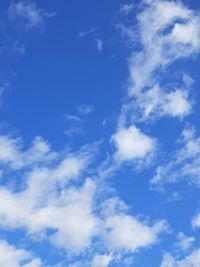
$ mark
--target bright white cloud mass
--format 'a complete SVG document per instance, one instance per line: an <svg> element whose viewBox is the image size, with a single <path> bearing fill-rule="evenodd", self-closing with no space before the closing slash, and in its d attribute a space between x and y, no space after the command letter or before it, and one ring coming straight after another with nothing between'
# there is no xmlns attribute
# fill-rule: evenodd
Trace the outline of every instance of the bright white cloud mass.
<svg viewBox="0 0 200 267"><path fill-rule="evenodd" d="M0 44L1 67L0 76L0 88L7 88L11 89L1 110L0 145L0 267L141 267L200 267L199 233L200 223L199 200L200 174L199 91L199 87L200 17L199 13L200 5L196 1L152 0L118 2L100 3L94 9L94 2L87 0L85 4L72 1L60 3L46 1L22 0L1 2L0 30L2 37ZM122 100L118 90L122 91L122 85L127 90ZM96 40L96 49L92 48Z"/></svg>

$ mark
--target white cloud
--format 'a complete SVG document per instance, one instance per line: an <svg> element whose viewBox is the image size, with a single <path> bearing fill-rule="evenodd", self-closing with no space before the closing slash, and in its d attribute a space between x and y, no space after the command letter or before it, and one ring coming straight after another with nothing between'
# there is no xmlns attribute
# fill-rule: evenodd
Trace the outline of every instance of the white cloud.
<svg viewBox="0 0 200 267"><path fill-rule="evenodd" d="M100 53L103 49L103 41L100 39L96 39L96 43L97 49Z"/></svg>
<svg viewBox="0 0 200 267"><path fill-rule="evenodd" d="M95 33L97 29L95 29L97 28L93 25L90 29L85 31L81 31L78 35L78 38L84 38L89 35Z"/></svg>
<svg viewBox="0 0 200 267"><path fill-rule="evenodd" d="M111 216L106 219L106 225L108 232L105 239L109 248L114 251L119 250L123 250L131 252L134 252L143 247L149 246L157 242L157 237L159 233L167 229L165 223L161 221L157 223L152 227L147 226L131 216L125 215L117 215L115 216Z"/></svg>
<svg viewBox="0 0 200 267"><path fill-rule="evenodd" d="M1 146L0 163L9 163L9 166L19 171L20 178L24 186L21 191L13 191L4 185L0 187L0 224L2 228L15 229L22 228L31 234L45 236L49 238L56 246L60 246L71 251L78 251L90 245L91 239L96 232L97 225L98 221L92 212L93 198L96 186L95 183L88 179L80 185L69 186L69 183L76 182L87 166L93 155L90 148L85 147L80 151L74 154L69 152L68 153L58 157L57 153L50 151L50 146L40 138L36 138L30 149L24 151L19 147L18 140L5 138L1 138ZM48 228L54 230L54 234L49 236L45 233ZM50 157L51 161L49 162L48 156L56 154L56 157ZM26 169L26 162L30 168ZM5 175L3 168L2 178ZM15 170L14 175L18 175ZM79 223L84 220L84 224ZM34 165L35 161L38 164Z"/></svg>
<svg viewBox="0 0 200 267"><path fill-rule="evenodd" d="M131 14L132 9L133 11L134 6L131 2L130 4L122 4L120 7L120 11L119 9L120 14L125 15L129 14L130 12Z"/></svg>
<svg viewBox="0 0 200 267"><path fill-rule="evenodd" d="M117 149L117 150L114 156L118 160L123 162L124 161L129 161L139 159L141 159L145 157L154 151L155 147L156 144L154 139L144 134L137 128L133 125L128 128L119 128L117 132L113 135L111 139L114 143Z"/></svg>
<svg viewBox="0 0 200 267"><path fill-rule="evenodd" d="M165 254L164 258L160 266L161 267L199 267L200 265L200 250L194 250L190 255L185 258L181 260L177 260L174 258L169 254Z"/></svg>
<svg viewBox="0 0 200 267"><path fill-rule="evenodd" d="M177 59L181 57L187 57L199 51L200 47L200 36L199 17L192 11L178 2L166 1L161 1L157 0L152 2L145 10L138 15L139 31L141 43L143 46L143 50L131 58L130 63L131 85L129 89L130 94L136 94L147 86L153 86L155 77L155 72L158 68L167 66L172 63ZM184 29L184 33L180 34L180 29ZM185 34L189 28L190 30L189 35ZM178 18L180 22L176 22Z"/></svg>
<svg viewBox="0 0 200 267"><path fill-rule="evenodd" d="M122 253L133 252L140 248L154 244L157 240L158 235L164 230L163 222L155 223L152 227L127 214L128 209L124 203L116 197L106 200L102 205L102 201L94 207L96 196L104 198L100 189L98 179L87 178L86 174L89 173L88 167L93 157L96 147L90 147L86 146L76 153L65 151L58 153L52 151L49 144L40 137L36 138L30 148L25 151L20 140L5 136L0 139L3 150L1 150L0 159L2 166L6 165L10 172L9 179L11 179L12 175L19 177L23 187L9 188L9 181L0 187L0 223L1 229L13 230L18 229L23 229L30 236L34 236L34 238L47 239L56 247L65 249L67 253L80 253L89 249L97 256L93 260L96 265L98 260L106 266L109 262L105 255L109 255L112 250L122 250ZM104 244L99 254L99 249L92 249L93 242L97 241ZM7 169L2 168L2 178L6 175ZM141 233L139 237L135 235L139 230ZM93 261L89 255L88 262ZM34 266L38 261L30 263Z"/></svg>
<svg viewBox="0 0 200 267"><path fill-rule="evenodd" d="M37 7L37 6L35 2L27 1L21 1L14 3L16 2L11 1L8 12L8 17L11 22L18 23L24 27L27 30L40 26L43 24L45 19L50 17L55 16L55 13L49 13Z"/></svg>
<svg viewBox="0 0 200 267"><path fill-rule="evenodd" d="M143 1L144 10L137 15L138 27L137 33L135 27L128 26L121 23L119 29L124 33L130 37L131 44L135 44L137 39L141 47L140 51L132 53L129 59L129 84L128 86L129 100L123 107L121 116L128 121L132 116L132 121L148 120L152 118L158 118L164 116L169 116L182 118L188 115L192 109L192 103L190 97L191 84L187 85L175 77L176 81L165 79L167 67L172 64L177 60L183 58L187 58L200 53L200 19L199 15L177 1L165 1L155 0L153 1Z"/></svg>
<svg viewBox="0 0 200 267"><path fill-rule="evenodd" d="M185 233L180 232L177 237L177 241L175 245L178 249L184 252L187 252L192 246L195 240L195 238L193 237L189 237L184 234Z"/></svg>
<svg viewBox="0 0 200 267"><path fill-rule="evenodd" d="M192 104L190 99L188 90L186 88L182 89L176 89L166 92L160 88L160 87L157 83L155 86L148 90L143 93L139 94L135 103L135 108L133 109L132 113L136 113L135 118L137 121L138 111L139 110L141 114L139 117L142 122L151 118L158 118L163 116L167 116L183 118L191 112L192 108Z"/></svg>
<svg viewBox="0 0 200 267"><path fill-rule="evenodd" d="M94 110L94 106L92 105L87 104L89 105L82 105L78 107L78 112L82 115L86 115L92 113Z"/></svg>
<svg viewBox="0 0 200 267"><path fill-rule="evenodd" d="M164 184L171 183L175 183L185 179L189 184L193 184L199 187L200 185L200 145L200 137L196 136L195 130L192 126L187 126L183 131L180 139L179 140L179 146L181 147L174 151L166 162L166 163L157 167L155 175L151 181L152 187L162 188Z"/></svg>
<svg viewBox="0 0 200 267"><path fill-rule="evenodd" d="M25 166L36 164L40 162L49 162L56 158L56 156L57 156L55 152L50 152L50 147L48 143L44 141L41 137L36 137L32 144L32 145L29 149L24 152L21 140L19 138L15 138L7 135L1 135L0 138L0 145L1 149L0 154L0 164L7 165L11 168L15 169L19 169Z"/></svg>
<svg viewBox="0 0 200 267"><path fill-rule="evenodd" d="M79 119L81 118L75 115L67 114L66 113L65 118L68 122L69 121L80 122L81 119Z"/></svg>
<svg viewBox="0 0 200 267"><path fill-rule="evenodd" d="M196 215L192 220L192 224L193 228L200 228L200 213Z"/></svg>
<svg viewBox="0 0 200 267"><path fill-rule="evenodd" d="M92 213L92 199L95 188L93 183L88 180L83 187L77 188L71 187L60 196L53 191L43 189L43 183L39 189L39 184L34 183L31 188L29 188L25 191L21 193L12 193L6 189L0 189L0 195L1 203L5 203L4 205L0 205L0 221L1 227L12 228L16 229L19 228L25 228L31 234L45 234L46 229L50 229L54 230L54 234L47 237L53 242L54 245L64 248L68 251L79 251L89 246L91 239L96 232L97 224L97 220ZM48 188L49 184L45 183ZM84 221L84 224L79 223Z"/></svg>
<svg viewBox="0 0 200 267"><path fill-rule="evenodd" d="M9 244L5 241L4 240L0 240L0 266L7 267L38 267L42 266L41 260L39 258L35 259L33 258L31 254L23 249L17 249L16 247Z"/></svg>
<svg viewBox="0 0 200 267"><path fill-rule="evenodd" d="M113 258L112 254L106 254L104 255L95 255L92 261L91 267L108 267L111 262L112 262Z"/></svg>

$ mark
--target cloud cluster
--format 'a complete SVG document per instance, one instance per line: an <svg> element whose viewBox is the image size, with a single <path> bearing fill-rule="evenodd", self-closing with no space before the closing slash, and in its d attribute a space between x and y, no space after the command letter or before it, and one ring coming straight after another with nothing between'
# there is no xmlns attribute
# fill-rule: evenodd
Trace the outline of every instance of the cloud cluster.
<svg viewBox="0 0 200 267"><path fill-rule="evenodd" d="M166 73L167 68L178 60L190 57L199 53L200 49L200 18L198 14L181 4L181 2L169 1L162 1L156 0L154 1L143 1L144 10L137 15L138 26L137 35L135 29L132 30L131 36L136 36L139 40L139 44L141 48L138 52L134 52L129 59L129 72L130 72L128 93L129 91L129 102L123 107L122 112L124 117L131 117L133 121L145 121L156 117L157 118L167 116L182 118L189 114L192 109L192 102L190 98L191 83L185 81L186 73L182 79L175 77L173 82L171 74L170 81ZM131 31L130 26L127 30Z"/></svg>
<svg viewBox="0 0 200 267"><path fill-rule="evenodd" d="M95 149L87 146L76 152L64 151L59 153L51 150L51 146L45 141L41 137L37 137L33 142L30 148L24 149L21 140L17 138L1 135L0 140L1 149L0 158L0 163L2 167L1 180L9 172L9 181L0 186L0 223L1 229L13 230L22 229L30 236L38 237L40 239L47 239L53 246L64 249L69 254L78 254L88 249L92 250L92 246L100 242L103 246L101 250L105 251L105 255L97 254L93 260L93 266L106 266L111 262L112 258L110 253L133 253L141 248L152 245L158 241L158 237L161 232L166 231L166 226L164 221L158 221L150 226L148 223L140 221L134 216L127 214L127 207L120 199L108 199L98 207L95 199L99 194L100 199L105 199L104 195L98 193L98 179L92 178L87 178ZM15 177L20 180L23 186L19 188L15 184L10 188L10 182L14 181ZM98 252L98 245L97 250L93 249L95 254ZM140 232L140 237L136 234Z"/></svg>
<svg viewBox="0 0 200 267"><path fill-rule="evenodd" d="M71 263L70 267L107 267L113 262L120 261L127 256L159 242L160 235L168 230L166 220L141 220L137 215L130 212L128 206L111 190L112 194L102 192L101 188L107 186L98 173L103 164L92 162L96 157L98 148L94 145L87 145L74 152L66 148L61 151L53 151L50 144L41 137L36 137L28 148L24 148L22 140L9 135L0 135L0 179L0 227L7 231L21 229L27 238L46 240L54 247L64 250ZM118 122L117 129L110 139L114 146L114 150L107 165L104 177L119 168L125 163L144 166L152 160L159 142L142 128L143 123L153 118L160 118L166 116L183 118L192 112L193 104L190 93L192 85L192 80L189 75L183 74L174 82L168 81L166 73L167 68L179 59L184 59L197 54L200 50L200 19L198 14L184 6L180 2L155 0L144 0L142 4L142 10L137 16L139 44L139 49L129 57L129 69L130 73L128 91L128 99L122 107ZM200 137L196 136L193 128L186 126L179 141L179 146L163 165L158 166L155 175L151 181L151 186L161 188L164 184L176 182L183 179L198 186L200 185ZM11 2L8 11L9 20L23 26L27 31L43 24L45 19L55 15L46 12L38 7L34 2L26 1ZM16 267L39 267L43 264L39 258L34 258L26 251L15 247L4 241L0 241L0 265ZM200 251L197 250L182 260L175 258L169 254L165 255L160 267L179 267L192 266L196 267L200 265ZM194 238L186 236L180 232L176 245L180 250L186 252L193 244ZM78 115L87 115L94 111L94 107L90 105L79 106ZM126 4L121 6L120 12L124 15L129 15L133 9L133 4ZM74 123L80 123L80 117L76 115L66 115L67 120ZM200 227L200 214L193 219L193 227ZM71 256L84 255L85 262L75 261ZM103 47L102 40L98 38L96 41L99 52ZM91 33L96 29L92 28L88 33L81 33L79 38ZM69 130L68 134L72 134L74 129L81 130L77 127ZM133 36L135 32L128 32Z"/></svg>

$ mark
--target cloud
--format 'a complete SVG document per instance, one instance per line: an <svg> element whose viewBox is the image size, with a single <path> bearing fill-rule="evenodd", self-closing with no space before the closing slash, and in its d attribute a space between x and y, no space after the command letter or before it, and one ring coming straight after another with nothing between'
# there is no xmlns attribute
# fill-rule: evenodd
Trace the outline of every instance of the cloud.
<svg viewBox="0 0 200 267"><path fill-rule="evenodd" d="M4 267L41 267L42 265L42 263L40 259L38 258L34 259L32 255L28 252L23 249L18 249L14 246L11 245L6 242L8 241L0 240L0 256L1 254L0 261L0 265Z"/></svg>
<svg viewBox="0 0 200 267"><path fill-rule="evenodd" d="M0 138L0 145L1 149L0 156L0 164L8 166L13 169L19 169L29 165L39 164L37 163L42 162L48 162L52 160L57 156L55 152L50 152L50 147L48 143L44 141L40 136L36 137L31 146L28 150L24 152L22 148L22 143L20 139L19 138L15 138L7 135L1 135Z"/></svg>
<svg viewBox="0 0 200 267"><path fill-rule="evenodd" d="M154 223L153 226L149 226L147 222L143 222L139 220L136 216L132 216L127 214L128 208L123 201L117 198L112 198L106 200L102 205L102 212L105 222L104 222L106 230L104 234L104 241L109 250L120 255L128 253L135 253L140 249L155 244L158 240L158 236L162 233L167 231L168 227L166 221L160 220Z"/></svg>
<svg viewBox="0 0 200 267"><path fill-rule="evenodd" d="M187 252L192 246L195 240L195 238L193 237L189 237L184 234L185 233L180 232L177 237L177 241L175 245L176 247L177 248L182 251L185 252Z"/></svg>
<svg viewBox="0 0 200 267"><path fill-rule="evenodd" d="M100 53L103 49L103 41L100 39L96 39L96 43L97 49Z"/></svg>
<svg viewBox="0 0 200 267"><path fill-rule="evenodd" d="M18 41L14 41L16 42L9 42L6 44L1 46L0 49L0 55L5 54L11 56L22 56L26 53L26 49L24 45Z"/></svg>
<svg viewBox="0 0 200 267"><path fill-rule="evenodd" d="M35 2L27 1L21 1L14 3L16 2L11 1L8 11L8 17L11 22L16 23L22 26L27 30L29 30L33 28L41 26L44 23L45 19L55 16L55 13L52 13L46 12L42 9L38 8Z"/></svg>
<svg viewBox="0 0 200 267"><path fill-rule="evenodd" d="M189 95L189 90L183 86L184 87L180 89L176 88L168 92L163 91L157 83L155 86L150 89L139 95L136 101L134 110L131 106L131 109L133 109L132 114L135 110L136 117L135 115L135 120L137 120L138 110L140 111L139 117L141 121L145 121L153 118L157 118L167 116L183 118L188 115L189 115L192 109L192 104ZM131 105L132 107L132 102Z"/></svg>
<svg viewBox="0 0 200 267"><path fill-rule="evenodd" d="M194 250L190 255L185 258L181 260L177 260L173 258L170 254L165 254L164 258L160 266L161 267L190 267L188 266L197 267L200 265L200 250Z"/></svg>
<svg viewBox="0 0 200 267"><path fill-rule="evenodd" d="M196 215L192 220L192 224L193 228L200 228L200 213Z"/></svg>
<svg viewBox="0 0 200 267"><path fill-rule="evenodd" d="M79 186L65 188L69 183L78 179L83 171L87 166L90 160L93 152L86 149L75 154L68 152L60 158L57 154L51 151L47 143L38 138L34 141L32 147L25 152L19 147L18 140L10 139L1 137L1 148L0 162L10 168L10 172L14 168L14 176L20 175L20 179L24 185L24 189L12 191L5 185L0 187L0 222L1 228L18 229L25 229L29 234L40 235L48 237L56 246L60 246L70 251L82 249L89 245L91 237L96 230L97 219L92 215L92 200L95 189L95 183L88 179ZM47 228L55 231L51 236L46 235ZM3 169L2 177L6 176L6 170ZM79 221L84 221L82 227ZM19 170L19 175L16 171Z"/></svg>
<svg viewBox="0 0 200 267"><path fill-rule="evenodd" d="M158 236L167 229L161 219L150 226L146 223L139 220L134 216L128 214L128 208L123 201L116 197L110 198L102 193L102 182L92 168L90 170L90 165L96 152L97 146L85 146L76 152L64 151L59 153L52 151L51 146L40 137L36 138L28 149L24 149L20 138L1 136L1 147L0 162L2 166L2 175L1 180L7 178L6 182L0 185L0 224L1 228L7 231L21 229L27 234L26 238L34 237L34 241L47 239L55 248L64 249L68 255L77 255L90 251L86 259L86 263L90 262L95 266L107 266L116 257L115 253L122 255L135 252L139 249L152 245L158 241ZM37 264L37 261L33 261L30 266ZM13 182L12 187L10 187L10 182ZM19 180L15 184L15 178ZM20 180L22 186L18 186ZM87 176L93 173L92 177Z"/></svg>
<svg viewBox="0 0 200 267"><path fill-rule="evenodd" d="M180 148L176 149L171 155L166 163L157 167L155 176L151 179L151 184L153 188L162 188L166 184L170 183L172 184L183 180L187 181L187 183L196 185L198 188L200 185L200 167L199 169L200 163L200 137L196 136L195 129L191 126L186 126L181 135L181 137L179 140L179 144Z"/></svg>
<svg viewBox="0 0 200 267"><path fill-rule="evenodd" d="M78 34L78 38L84 38L89 35L95 33L97 29L95 29L97 28L93 25L90 29L86 31L82 31Z"/></svg>
<svg viewBox="0 0 200 267"><path fill-rule="evenodd" d="M162 222L157 223L152 228L146 225L137 220L133 217L126 215L118 215L112 216L107 218L106 222L106 226L108 230L108 233L105 239L109 248L114 251L123 250L130 252L134 252L143 247L149 246L157 242L157 238L158 234L166 230L166 225Z"/></svg>
<svg viewBox="0 0 200 267"><path fill-rule="evenodd" d="M154 150L156 145L155 140L142 133L138 128L133 125L128 128L119 128L117 132L112 136L111 140L115 145L117 150L114 156L118 161L130 161L134 160L141 159L152 153Z"/></svg>
<svg viewBox="0 0 200 267"><path fill-rule="evenodd" d="M82 115L86 115L92 113L94 110L94 106L92 105L82 105L78 107L78 112Z"/></svg>
<svg viewBox="0 0 200 267"><path fill-rule="evenodd" d="M92 261L92 262L91 266L94 267L108 267L112 261L113 259L113 258L112 254L98 255L99 254L95 255Z"/></svg>
<svg viewBox="0 0 200 267"><path fill-rule="evenodd" d="M37 173L30 181L25 191L18 193L12 193L8 190L4 188L1 188L0 193L0 199L6 203L4 206L0 204L0 224L2 228L8 228L15 229L24 228L31 234L45 236L56 246L64 248L66 251L70 252L78 251L87 248L90 244L91 239L96 232L97 222L96 218L92 213L92 199L96 185L89 180L81 187L76 188L72 187L62 192L60 196L51 188L54 186L42 180L46 176L42 173ZM47 229L52 229L54 233L49 236L45 233ZM52 179L48 175L45 179ZM84 220L84 225L79 223Z"/></svg>
<svg viewBox="0 0 200 267"><path fill-rule="evenodd" d="M79 119L81 118L75 115L66 114L65 117L66 120L69 121L80 122L81 119Z"/></svg>
<svg viewBox="0 0 200 267"><path fill-rule="evenodd" d="M169 116L183 118L192 112L192 102L190 96L191 84L186 84L184 79L180 79L170 73L168 67L180 59L184 59L198 54L200 50L200 18L198 14L180 3L182 2L153 0L155 1L143 1L143 10L137 14L137 28L120 23L118 28L121 29L122 34L128 35L130 39L131 44L135 49L136 40L138 40L137 47L141 47L135 52L133 52L129 58L129 68L128 99L122 109L122 115L127 121L131 118L132 122L149 120L153 118L159 118L165 116ZM170 74L170 81L168 78L167 73Z"/></svg>
<svg viewBox="0 0 200 267"><path fill-rule="evenodd" d="M200 36L199 17L192 11L178 2L166 1L161 1L157 0L152 2L146 9L137 16L138 20L140 40L143 47L143 50L132 56L130 60L130 82L129 91L130 95L136 94L147 86L151 86L154 84L156 76L155 71L159 68L165 67L172 63L177 59L187 57L199 52L200 46ZM188 35L187 33L189 28L190 30Z"/></svg>
<svg viewBox="0 0 200 267"><path fill-rule="evenodd" d="M129 14L130 12L131 14L132 9L133 11L134 6L131 2L130 4L122 4L120 7L120 11L119 9L120 14L125 15Z"/></svg>

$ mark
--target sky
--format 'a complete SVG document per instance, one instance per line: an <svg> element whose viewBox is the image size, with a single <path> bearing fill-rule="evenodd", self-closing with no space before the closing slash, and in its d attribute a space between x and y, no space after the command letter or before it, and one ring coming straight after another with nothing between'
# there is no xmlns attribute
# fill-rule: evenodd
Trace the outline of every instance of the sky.
<svg viewBox="0 0 200 267"><path fill-rule="evenodd" d="M0 190L0 267L200 267L200 201L199 197L200 183L200 78L199 74L200 58L200 2L195 0L131 0L75 1L1 0L0 7Z"/></svg>

